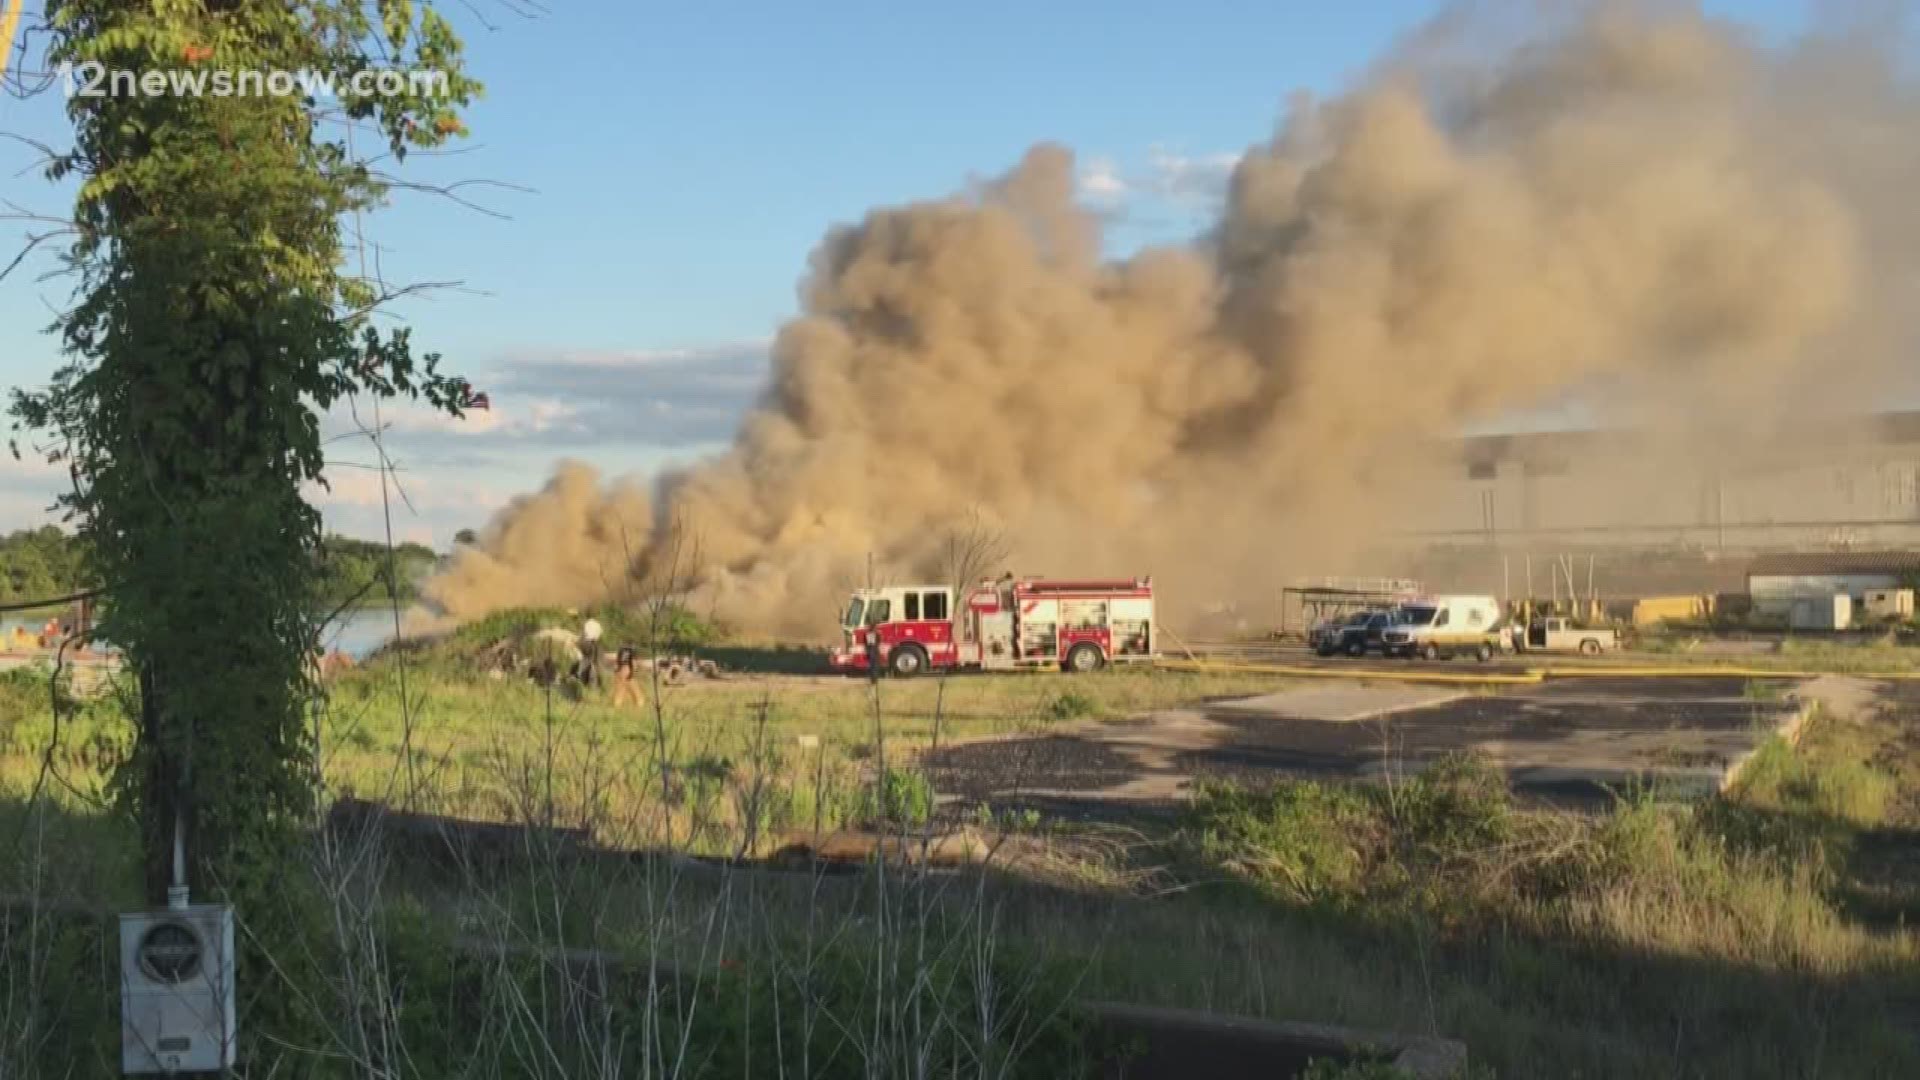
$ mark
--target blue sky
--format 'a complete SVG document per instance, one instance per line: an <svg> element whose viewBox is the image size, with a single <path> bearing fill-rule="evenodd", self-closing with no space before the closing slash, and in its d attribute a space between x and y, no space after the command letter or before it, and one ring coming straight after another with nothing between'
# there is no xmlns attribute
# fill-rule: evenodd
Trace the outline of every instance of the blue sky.
<svg viewBox="0 0 1920 1080"><path fill-rule="evenodd" d="M876 205L941 195L1009 166L1036 140L1061 141L1078 151L1091 195L1109 178L1177 194L1143 197L1108 241L1118 249L1187 236L1208 217L1206 193L1233 155L1270 134L1291 91L1335 92L1440 5L1402 0L1361 3L889 3L668 5L617 0L547 0L548 14L527 20L488 0L472 0L492 29L457 3L445 9L467 37L470 69L489 85L462 155L408 163L408 178L441 183L484 179L531 190L463 189L507 218L491 217L426 194L404 193L370 224L389 281L462 280L466 288L396 308L420 341L494 393L499 409L461 428L403 411L389 447L405 468L414 508L399 507L399 529L442 544L462 525L478 526L508 496L536 485L560 456L580 456L610 471L643 470L715 450L758 385L764 342L795 308L795 284L823 231ZM35 280L52 262L39 259L0 283L0 386L41 383L57 363L56 342L41 331L66 295L63 280ZM0 462L0 530L39 523L55 479L44 470ZM71 193L45 184L19 146L0 146L0 197L39 213L65 214ZM370 535L379 525L378 490L364 471L343 469L326 511L340 529ZM0 97L0 128L60 142L64 122L57 93L28 101ZM1799 2L1710 3L1779 34L1800 20ZM369 460L348 441L338 456ZM20 228L0 222L10 246Z"/></svg>

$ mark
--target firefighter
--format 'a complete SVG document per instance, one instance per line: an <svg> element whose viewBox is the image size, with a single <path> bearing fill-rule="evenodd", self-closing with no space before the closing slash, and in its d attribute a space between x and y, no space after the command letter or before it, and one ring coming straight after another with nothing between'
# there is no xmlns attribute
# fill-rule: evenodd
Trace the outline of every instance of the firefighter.
<svg viewBox="0 0 1920 1080"><path fill-rule="evenodd" d="M584 622L580 639L580 657L576 673L582 685L588 687L597 685L597 676L600 651L599 643L603 630L598 620L590 616Z"/></svg>
<svg viewBox="0 0 1920 1080"><path fill-rule="evenodd" d="M636 708L644 706L645 700L635 676L636 661L634 648L628 644L618 651L612 679L611 704L617 707L628 703Z"/></svg>

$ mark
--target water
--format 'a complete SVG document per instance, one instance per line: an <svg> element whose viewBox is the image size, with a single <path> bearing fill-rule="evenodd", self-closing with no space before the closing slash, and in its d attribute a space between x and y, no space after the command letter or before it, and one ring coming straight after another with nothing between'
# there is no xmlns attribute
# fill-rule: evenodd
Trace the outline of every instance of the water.
<svg viewBox="0 0 1920 1080"><path fill-rule="evenodd" d="M23 616L15 614L0 615L0 648L10 649L12 645L12 635L15 627L24 627L28 632L37 636L47 620L45 616Z"/></svg>
<svg viewBox="0 0 1920 1080"><path fill-rule="evenodd" d="M394 637L394 616L391 608L367 608L346 612L323 628L320 637L322 647L331 650L337 649L360 661Z"/></svg>
<svg viewBox="0 0 1920 1080"><path fill-rule="evenodd" d="M393 637L394 624L392 610L384 608L369 608L345 613L326 626L319 635L322 646L329 650L338 649L358 660L363 659ZM9 644L14 626L22 626L36 635L45 622L45 617L25 617L9 614L0 617L0 645Z"/></svg>

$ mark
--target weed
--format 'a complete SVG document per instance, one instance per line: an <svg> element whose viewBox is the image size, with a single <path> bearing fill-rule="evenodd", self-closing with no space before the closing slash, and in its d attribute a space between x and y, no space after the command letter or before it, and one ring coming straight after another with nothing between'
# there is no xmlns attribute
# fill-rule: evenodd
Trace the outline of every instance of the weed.
<svg viewBox="0 0 1920 1080"><path fill-rule="evenodd" d="M1505 840L1511 834L1513 819L1512 801L1505 774L1485 758L1451 754L1442 756L1416 776L1387 790L1388 809L1397 835L1433 856L1444 857L1462 854Z"/></svg>
<svg viewBox="0 0 1920 1080"><path fill-rule="evenodd" d="M1381 828L1376 806L1362 792L1349 787L1304 781L1280 783L1261 793L1232 785L1206 784L1196 792L1190 814L1205 858L1239 868L1254 878L1277 886L1302 900L1316 900L1351 893L1359 887Z"/></svg>
<svg viewBox="0 0 1920 1080"><path fill-rule="evenodd" d="M1067 690L1054 695L1047 704L1045 713L1051 720L1062 721L1096 716L1100 711L1100 706L1094 701L1075 690Z"/></svg>
<svg viewBox="0 0 1920 1080"><path fill-rule="evenodd" d="M868 827L921 827L930 820L934 803L934 794L930 782L920 772L890 768L884 776L864 788L855 805L854 821Z"/></svg>
<svg viewBox="0 0 1920 1080"><path fill-rule="evenodd" d="M1776 736L1763 743L1743 772L1736 794L1743 804L1764 809L1818 814L1859 827L1870 827L1884 822L1895 793L1894 778L1871 764L1856 759L1834 758L1813 759L1796 753L1784 740Z"/></svg>
<svg viewBox="0 0 1920 1080"><path fill-rule="evenodd" d="M988 804L980 804L974 808L971 814L973 825L982 830L1015 833L1037 834L1044 830L1047 823L1038 810L1030 807L1006 809L997 813Z"/></svg>

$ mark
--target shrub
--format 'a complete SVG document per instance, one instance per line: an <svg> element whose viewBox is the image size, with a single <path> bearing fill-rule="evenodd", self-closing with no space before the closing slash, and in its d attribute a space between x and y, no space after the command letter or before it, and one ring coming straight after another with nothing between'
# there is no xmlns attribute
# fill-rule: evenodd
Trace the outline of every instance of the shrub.
<svg viewBox="0 0 1920 1080"><path fill-rule="evenodd" d="M1053 720L1068 720L1095 716L1099 711L1099 706L1091 699L1075 690L1067 690L1053 696L1046 707L1046 715Z"/></svg>
<svg viewBox="0 0 1920 1080"><path fill-rule="evenodd" d="M864 786L856 803L853 818L856 823L868 827L920 827L930 820L934 803L934 793L930 782L921 773L890 768L875 783Z"/></svg>
<svg viewBox="0 0 1920 1080"><path fill-rule="evenodd" d="M1259 793L1231 785L1204 784L1195 795L1191 812L1205 856L1237 867L1255 879L1282 888L1300 898L1312 901L1357 890L1381 829L1375 809L1365 795L1353 789L1310 781L1287 781Z"/></svg>
<svg viewBox="0 0 1920 1080"><path fill-rule="evenodd" d="M52 669L45 664L37 662L0 671L0 727L4 727L30 716L46 712L50 706L48 680Z"/></svg>
<svg viewBox="0 0 1920 1080"><path fill-rule="evenodd" d="M577 632L589 617L599 620L603 628L603 644L613 646L623 643L647 644L653 637L654 621L650 613L610 604L569 613L564 607L516 608L491 613L457 628L445 642L456 654L486 647L505 638L523 638L545 628L561 628ZM710 643L719 637L715 626L684 608L674 606L663 612L658 627L658 645L663 649L690 648Z"/></svg>
<svg viewBox="0 0 1920 1080"><path fill-rule="evenodd" d="M1449 858L1508 839L1513 829L1513 803L1504 773L1489 761L1479 756L1450 754L1438 759L1422 772L1389 790L1387 796L1390 816L1398 838L1432 855Z"/></svg>

